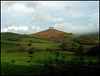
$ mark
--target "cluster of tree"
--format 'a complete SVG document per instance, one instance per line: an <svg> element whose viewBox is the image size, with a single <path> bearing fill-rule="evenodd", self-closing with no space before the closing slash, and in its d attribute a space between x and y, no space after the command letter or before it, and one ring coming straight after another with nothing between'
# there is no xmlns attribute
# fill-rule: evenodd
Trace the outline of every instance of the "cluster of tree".
<svg viewBox="0 0 100 76"><path fill-rule="evenodd" d="M91 45L95 45L94 39L95 40L99 39L99 35L95 34L90 34L92 35L82 35L74 38L73 41L78 43L81 44Z"/></svg>
<svg viewBox="0 0 100 76"><path fill-rule="evenodd" d="M61 42L61 46L59 46L63 49L62 50L70 51L71 50L73 45L77 45L70 39L63 39Z"/></svg>
<svg viewBox="0 0 100 76"><path fill-rule="evenodd" d="M65 34L64 35L63 34L57 37L53 37L53 38L51 38L51 40L56 42L63 43L63 42L66 42L66 39L67 41L69 40L69 43L70 41L73 41L74 43L78 43L78 44L85 44L85 45L96 45L96 43L94 41L99 39L99 34L80 35L80 36L76 36L76 37L70 37L70 38L68 36L70 36L70 34L67 34L66 35ZM71 34L72 35L72 34ZM73 36L74 36L74 35Z"/></svg>
<svg viewBox="0 0 100 76"><path fill-rule="evenodd" d="M83 51L83 52L88 54L88 55L92 55L93 54L98 55L99 51L99 47L98 43L95 43L94 40L98 40L99 39L99 35L94 34L92 35L83 35L76 37L72 39L70 38L66 38L61 40L61 46L59 46L63 49L62 50L68 51L72 51L76 52ZM85 46L85 45L89 45L90 47ZM87 53L87 52L88 52L89 53Z"/></svg>
<svg viewBox="0 0 100 76"><path fill-rule="evenodd" d="M83 45L78 45L77 43L73 42L66 42L68 43L64 42L63 42L60 47L63 49L61 50L67 51L80 52L80 51L84 53L85 53L91 49L90 47L86 47Z"/></svg>

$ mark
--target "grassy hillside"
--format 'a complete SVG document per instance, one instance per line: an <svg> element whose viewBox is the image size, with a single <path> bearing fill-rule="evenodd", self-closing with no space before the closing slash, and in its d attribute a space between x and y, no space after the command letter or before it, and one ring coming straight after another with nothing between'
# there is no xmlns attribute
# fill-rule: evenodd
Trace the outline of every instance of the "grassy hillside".
<svg viewBox="0 0 100 76"><path fill-rule="evenodd" d="M84 74L85 75L91 74L94 75L98 75L99 63L98 64L99 60L98 51L96 55L97 56L91 56L91 51L92 49L93 54L98 50L98 46L96 47L95 47L99 40L98 39L97 37L91 36L78 36L76 35L63 33L59 32L59 36L57 32L55 36L49 36L50 31L47 35L47 37L43 35L44 37L52 39L51 41L39 37L27 35L23 35L12 33L1 33L1 54L1 74L4 75L9 75L13 74L18 75L47 75L45 76L52 75L64 75L68 76L72 74L77 75L80 73L80 76ZM91 49L89 54L82 53L83 50L87 51L88 48ZM86 42L85 38L86 38L89 44L87 45L85 44ZM92 47L90 42L92 41L94 41L93 45ZM82 39L83 41L83 46L82 43ZM62 49L65 48L65 51ZM89 40L91 39L91 41L90 41ZM62 48L61 46L62 44ZM77 54L76 52L77 50ZM95 49L95 52L94 50ZM90 54L90 57L89 55Z"/></svg>
<svg viewBox="0 0 100 76"><path fill-rule="evenodd" d="M66 33L52 29L50 29L48 30L43 31L35 34L41 36L40 35L42 36L40 37L35 36L34 34L30 35L24 35L13 33L8 32L4 33L1 33L1 43L2 47L1 45L1 50L4 51L11 47L14 48L13 46L23 46L21 47L25 46L26 49L29 49L30 47L27 45L31 43L31 48L33 47L36 49L40 50L53 49L57 50L58 48L58 50L62 48L60 47L62 42L68 43L71 44L71 48L72 46L75 47L77 47L81 45L82 44L81 42L85 43L82 45L87 48L91 48L92 47L91 44L92 42L92 45L98 43L99 43L99 41L98 37L95 37L99 35L90 35L90 36L88 35L84 36L86 35L80 36L82 35L74 35L70 33ZM42 39L41 37L42 37L46 38L45 37L47 37L50 39L48 40ZM86 37L87 41L83 39L85 39ZM92 38L92 39L90 42L89 40ZM44 34L46 36L44 37ZM70 45L65 45L68 46ZM88 44L87 42L88 40ZM72 45L76 45L74 46ZM52 41L49 41L50 40Z"/></svg>
<svg viewBox="0 0 100 76"><path fill-rule="evenodd" d="M55 42L49 41L42 39L30 38L22 38L17 41L23 42L27 42L38 43L53 43Z"/></svg>
<svg viewBox="0 0 100 76"><path fill-rule="evenodd" d="M4 53L4 51L9 49L10 51L11 49L10 50L11 47L14 51L16 49L13 49L17 47L15 46L20 46L21 47L25 46L26 50L27 49L31 48L27 45L31 43L32 44L31 49L33 47L37 49L46 50L47 48L51 49L49 48L54 49L59 49L59 45L61 45L55 42L46 40L38 37L26 35L24 35L13 33L1 33L1 49Z"/></svg>
<svg viewBox="0 0 100 76"><path fill-rule="evenodd" d="M1 44L1 51L3 51L3 52L7 50L9 48L17 47L15 46L17 45L7 44Z"/></svg>
<svg viewBox="0 0 100 76"><path fill-rule="evenodd" d="M24 35L16 34L16 33L4 32L6 33L1 33L1 40L11 40L12 41L17 40Z"/></svg>

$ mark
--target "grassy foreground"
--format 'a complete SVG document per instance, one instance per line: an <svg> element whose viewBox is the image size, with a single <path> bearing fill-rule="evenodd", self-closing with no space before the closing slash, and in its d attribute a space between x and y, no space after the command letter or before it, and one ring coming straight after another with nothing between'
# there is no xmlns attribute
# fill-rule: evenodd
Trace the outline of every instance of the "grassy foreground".
<svg viewBox="0 0 100 76"><path fill-rule="evenodd" d="M45 63L49 63L51 66L50 62L51 64L50 60L53 59L55 60L55 58L58 58L58 59L59 61L64 59L64 61L69 61L73 60L74 57L75 59L75 54L73 52L65 51L59 51L59 56L60 57L57 57L57 55L58 51L57 53L55 52L43 51L39 52L41 51L37 52L35 52L32 54L26 53L28 52L22 53L1 53L1 71L2 75L7 75L11 74L24 75L24 74L27 75L31 74L34 75L41 75L43 73L44 76L44 72L46 75L47 73L48 72L45 73L45 72L47 68L48 71L47 67L44 67ZM85 56L84 60L85 62L89 62L89 60L94 61L92 62L96 62L100 59L97 57ZM57 63L51 63L54 65ZM32 58L29 57L31 56ZM64 57L66 58L61 58Z"/></svg>
<svg viewBox="0 0 100 76"><path fill-rule="evenodd" d="M30 54L27 52L23 52L25 53L2 53L1 56L1 62L6 62L13 63L10 61L15 60L16 61L15 64L20 65L28 65L27 60L28 62ZM38 52L34 52L34 54L32 54L33 58L32 59L33 64L37 64L41 65L44 63L41 63L47 60L48 60L49 57L54 58L56 57L54 54L47 51L40 51ZM60 51L61 56L63 54L67 55L66 54L70 55L71 56L67 56L66 59L70 59L73 58L73 52L69 52L63 51L62 52Z"/></svg>

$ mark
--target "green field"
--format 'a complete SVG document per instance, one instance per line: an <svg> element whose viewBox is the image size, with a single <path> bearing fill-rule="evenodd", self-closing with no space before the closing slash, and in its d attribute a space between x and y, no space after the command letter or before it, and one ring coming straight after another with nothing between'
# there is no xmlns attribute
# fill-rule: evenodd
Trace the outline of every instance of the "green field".
<svg viewBox="0 0 100 76"><path fill-rule="evenodd" d="M59 43L32 43L31 46L28 46L29 42L18 42L16 43L20 43L21 48L22 47L26 47L24 48L28 49L33 47L37 49L44 50L45 51L47 49L53 49L57 50L58 49L62 49L58 46L62 45ZM5 52L6 50L12 48L16 48L17 45L9 44L1 44L1 51Z"/></svg>
<svg viewBox="0 0 100 76"><path fill-rule="evenodd" d="M11 67L7 68L10 69L9 71L6 71L6 74L24 74L26 73L26 75L30 73L25 72L24 73L22 72L24 71L20 69L24 68L25 71L26 71L29 69L26 67L30 66L30 63L26 62L31 58L27 57L31 55L30 54L29 55L27 51L26 53L1 53L1 63L2 69L1 70L3 75L4 73L4 69L5 71L4 67L5 68L8 69L5 67L7 67L6 63L7 65L8 63L10 67L11 65ZM34 52L36 53L32 54L33 58L32 57L31 63L34 68L32 69L36 72L31 73L34 75L34 74L38 75L40 73L38 72L42 72L40 71L44 69L44 66L43 66L45 62L48 62L49 58L50 57L54 59L56 56L52 53L45 51L41 51L43 52ZM67 52L63 51L59 53L62 55L63 54L72 54L72 56L67 56L66 59L69 60L67 59L72 59L73 57L73 52ZM15 62L12 66L12 64L12 60L16 61ZM15 70L15 68L12 68L13 65L13 67L17 66ZM58 58L61 59L61 57ZM37 71L34 70L37 69ZM19 69L21 70L17 70L18 69ZM14 70L16 71L13 71Z"/></svg>
<svg viewBox="0 0 100 76"><path fill-rule="evenodd" d="M47 68L44 67L44 63L49 61L50 58L55 59L56 57L55 52L51 53L52 52L43 51L39 52L33 52L35 53L31 55L32 57L33 55L33 57L30 63L28 62L26 62L30 60L30 54L27 53L29 52L23 53L1 53L1 68L2 66L1 71L1 73L4 74L5 74L5 73L9 75L10 74L14 74L18 75L16 74L20 75L20 74L24 75L25 73L25 75L29 74L27 75L31 74L33 75L37 74L35 75L41 74L41 72L45 69ZM73 52L63 51L59 51L60 55L58 59L61 60L62 60L62 56L65 56L65 59L63 60L68 61L69 61L73 59L75 56ZM100 59L97 57L85 56L85 62L88 62L90 60L94 62L98 61ZM33 70L30 74L28 71L29 69L27 68L31 65L33 68L32 68ZM14 63L11 61L15 61Z"/></svg>
<svg viewBox="0 0 100 76"><path fill-rule="evenodd" d="M15 45L16 47L18 43L21 47L26 47L24 48L28 49L32 47L36 48L37 49L46 50L47 48L52 49L61 49L59 48L60 44L61 43L57 43L52 41L46 40L36 37L29 36L27 35L23 35L11 33L2 33L1 36L1 51L4 52L10 48L14 48L15 47L16 49ZM30 47L27 45L29 44L31 43L32 46Z"/></svg>
<svg viewBox="0 0 100 76"><path fill-rule="evenodd" d="M99 43L99 39L97 40L96 40L93 42Z"/></svg>
<svg viewBox="0 0 100 76"><path fill-rule="evenodd" d="M41 39L29 38L22 38L20 39L19 40L19 41L24 42L30 42L30 41L34 43L54 43L54 42Z"/></svg>
<svg viewBox="0 0 100 76"><path fill-rule="evenodd" d="M28 63L25 61L29 60L29 56L28 58L29 55L27 51L26 53L2 53L1 56L1 62L12 62L10 61L15 60L16 61L15 65L16 64L20 65L21 63L22 62ZM49 52L43 51L41 52L34 52L36 53L32 54L33 58L32 61L33 59L33 64L40 64L40 65L43 63L39 63L41 62L42 60L42 62L47 60L45 59L48 59L50 57L55 58L55 55ZM73 52L63 52L65 51L59 53L64 54L62 53L66 54L73 54ZM66 57L69 59L73 57L71 56ZM23 64L21 65L25 65L27 64ZM21 61L21 60L22 60L23 61ZM40 62L38 62L38 61L39 61ZM36 62L37 62L38 63L36 63Z"/></svg>
<svg viewBox="0 0 100 76"><path fill-rule="evenodd" d="M17 47L15 46L17 45L5 44L1 44L1 50L4 51L5 51L9 48Z"/></svg>
<svg viewBox="0 0 100 76"><path fill-rule="evenodd" d="M30 58L27 56L31 55L27 52L23 53L1 53L1 62L11 62L11 60L15 60L16 62L16 64L20 65L21 59L23 63L24 61L25 62ZM49 57L54 58L55 58L55 57L54 53L56 52L51 53L46 51L43 51L39 52L34 52L34 54L32 54L33 58L32 61L33 59L33 63L37 62L38 61L44 61L48 60ZM59 55L65 55L66 56L66 60L72 60L70 59L74 58L74 56L75 56L73 52L65 51L57 51L61 54ZM86 55L85 60L90 60L97 61L98 59L98 57L87 56ZM39 64L43 64L41 63L36 63ZM59 56L59 58L60 58L60 57ZM18 62L19 62L19 63L18 64ZM25 64L23 64L23 65L24 65Z"/></svg>

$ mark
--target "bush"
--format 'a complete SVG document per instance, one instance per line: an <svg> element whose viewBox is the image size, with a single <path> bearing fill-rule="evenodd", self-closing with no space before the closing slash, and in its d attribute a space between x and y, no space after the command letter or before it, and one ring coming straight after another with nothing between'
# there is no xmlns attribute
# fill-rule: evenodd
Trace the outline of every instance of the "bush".
<svg viewBox="0 0 100 76"><path fill-rule="evenodd" d="M62 39L61 46L60 46L63 50L67 51L70 51L71 50L73 45L73 41L69 39L64 39L63 41Z"/></svg>
<svg viewBox="0 0 100 76"><path fill-rule="evenodd" d="M77 75L80 76L85 75L83 76L88 75L99 76L99 62L95 62L89 61L88 62L84 61L84 57L81 53L77 54L76 55L72 60L66 61L65 60L65 56L62 56L62 59L57 58L61 55L57 52L56 55L56 57L54 59L50 58L49 57L49 61L45 62L45 64L44 65L46 70L44 70L44 75L63 75L61 76L65 75L68 76L66 75L71 76Z"/></svg>
<svg viewBox="0 0 100 76"><path fill-rule="evenodd" d="M87 52L86 53L87 55L98 56L99 56L99 52L100 54L99 49L99 44L97 44L97 45L93 47Z"/></svg>

